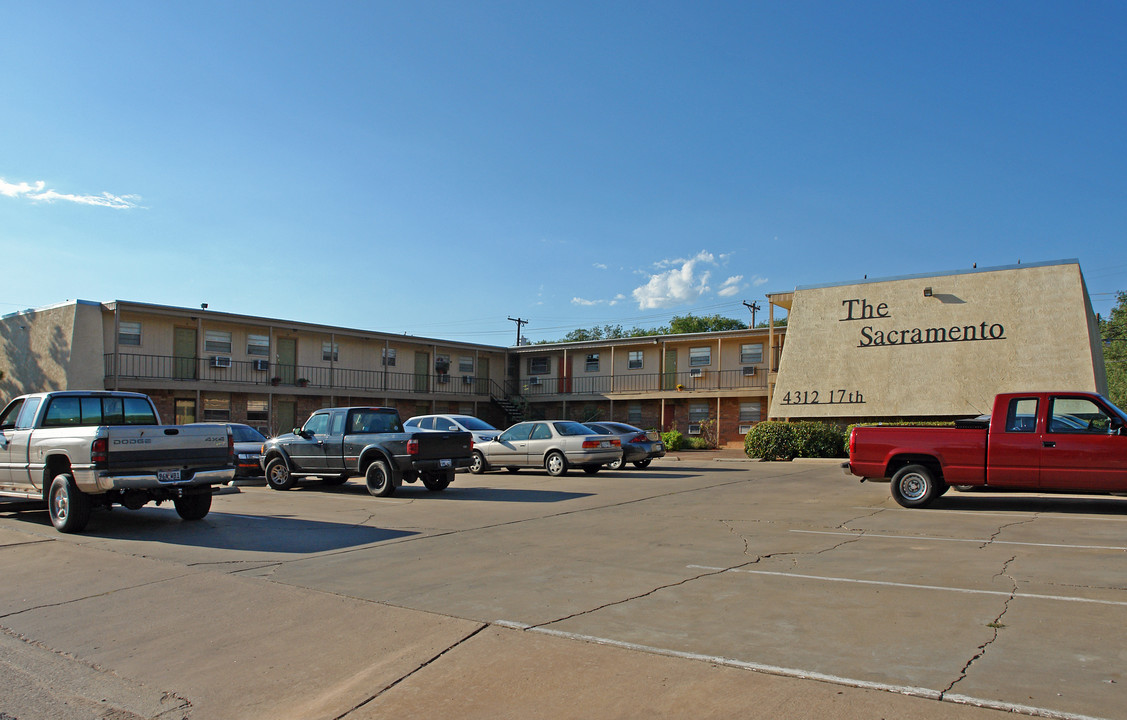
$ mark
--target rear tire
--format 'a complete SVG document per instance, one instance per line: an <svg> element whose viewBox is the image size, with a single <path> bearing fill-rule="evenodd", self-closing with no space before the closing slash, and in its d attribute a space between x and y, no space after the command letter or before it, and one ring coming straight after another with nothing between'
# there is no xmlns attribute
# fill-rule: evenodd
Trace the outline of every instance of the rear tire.
<svg viewBox="0 0 1127 720"><path fill-rule="evenodd" d="M91 506L90 498L78 489L71 474L65 473L54 476L48 492L48 506L49 514L52 524L60 533L77 533L82 531L88 523Z"/></svg>
<svg viewBox="0 0 1127 720"><path fill-rule="evenodd" d="M611 470L615 471L624 469L626 465L625 458L620 457L612 462L606 464L606 467Z"/></svg>
<svg viewBox="0 0 1127 720"><path fill-rule="evenodd" d="M652 458L646 458L646 459L634 462L633 463L634 466L639 469L643 469L647 467L651 464Z"/></svg>
<svg viewBox="0 0 1127 720"><path fill-rule="evenodd" d="M377 497L386 497L391 495L396 491L389 467L385 461L381 460L376 460L369 465L365 473L366 486L370 494Z"/></svg>
<svg viewBox="0 0 1127 720"><path fill-rule="evenodd" d="M482 453L475 450L472 454L472 461L469 469L472 474L482 474L487 471L489 467Z"/></svg>
<svg viewBox="0 0 1127 720"><path fill-rule="evenodd" d="M568 464L566 459L559 451L552 451L545 457L544 466L549 475L554 477L558 477L566 475L568 471Z"/></svg>
<svg viewBox="0 0 1127 720"><path fill-rule="evenodd" d="M452 471L447 473L437 474L423 474L422 479L423 485L428 491L435 492L439 492L445 490L453 480L454 473Z"/></svg>
<svg viewBox="0 0 1127 720"><path fill-rule="evenodd" d="M173 499L174 506L178 515L185 521L194 521L202 519L209 513L212 502L212 494L210 491L206 493L188 495Z"/></svg>
<svg viewBox="0 0 1127 720"><path fill-rule="evenodd" d="M601 470L601 466L595 465L586 465L582 467L584 473L589 475L593 475L597 473Z"/></svg>
<svg viewBox="0 0 1127 720"><path fill-rule="evenodd" d="M265 474L267 483L273 490L283 491L292 489L296 484L296 479L292 476L286 463L282 457L274 457L267 463Z"/></svg>
<svg viewBox="0 0 1127 720"><path fill-rule="evenodd" d="M891 493L894 500L903 507L910 508L919 508L927 506L939 495L939 484L932 470L924 465L916 464L910 464L897 471L893 476L891 482Z"/></svg>

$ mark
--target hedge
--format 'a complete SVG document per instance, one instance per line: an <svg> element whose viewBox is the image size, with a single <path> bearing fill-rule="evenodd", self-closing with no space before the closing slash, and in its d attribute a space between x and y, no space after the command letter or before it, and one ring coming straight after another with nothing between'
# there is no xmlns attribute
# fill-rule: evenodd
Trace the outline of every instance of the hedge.
<svg viewBox="0 0 1127 720"><path fill-rule="evenodd" d="M791 460L797 457L830 458L845 457L842 430L838 425L822 422L794 422L764 421L754 425L745 438L745 453L750 457L765 460Z"/></svg>

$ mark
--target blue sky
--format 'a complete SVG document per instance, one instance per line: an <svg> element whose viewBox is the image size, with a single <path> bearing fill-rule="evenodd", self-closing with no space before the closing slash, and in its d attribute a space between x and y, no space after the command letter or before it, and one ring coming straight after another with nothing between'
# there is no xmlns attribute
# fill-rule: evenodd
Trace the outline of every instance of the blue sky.
<svg viewBox="0 0 1127 720"><path fill-rule="evenodd" d="M530 320L523 332L533 339L557 339L573 328L607 324L654 327L687 313L751 317L742 304L801 285L1078 257L1097 311L1106 314L1127 284L1127 59L1127 4L1093 2L197 2L40 2L5 3L0 33L0 242L6 259L0 314L72 299L142 301L385 331L503 345L515 340L514 316Z"/></svg>

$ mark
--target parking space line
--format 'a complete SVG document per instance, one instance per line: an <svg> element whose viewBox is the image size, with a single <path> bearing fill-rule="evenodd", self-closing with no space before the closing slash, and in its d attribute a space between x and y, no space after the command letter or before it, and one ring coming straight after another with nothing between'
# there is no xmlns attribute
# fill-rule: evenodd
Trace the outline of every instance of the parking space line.
<svg viewBox="0 0 1127 720"><path fill-rule="evenodd" d="M1007 512L990 512L967 509L959 509L958 514L974 517L985 516L1016 518L1029 518L1063 520L1077 520L1087 522L1096 521L1119 522L1127 522L1127 518L1121 517L1110 517L1087 514L1045 514L1049 511L1029 513ZM932 513L943 513L951 515L953 510L932 508L916 508L886 507L882 508L870 506L853 506L849 509L871 511L875 509L903 512L909 512L913 514Z"/></svg>
<svg viewBox="0 0 1127 720"><path fill-rule="evenodd" d="M510 621L499 620L492 623L498 626L521 631L533 632L573 640L680 659L707 662L712 664L798 679L812 680L861 689L884 691L925 699L981 707L1030 716L1052 718L1056 720L1109 720L1101 717L1070 713L1044 708L954 694L946 695L941 691L928 688L881 683L811 671L676 650L557 630Z"/></svg>
<svg viewBox="0 0 1127 720"><path fill-rule="evenodd" d="M1037 599L1118 606L1127 606L1127 601L1104 600L1078 597L989 590L928 585L826 576L820 576L783 572L752 570L740 568L729 569L691 564L685 567L692 569L761 575L832 582L941 591L970 594L992 595L1028 599Z"/></svg>
<svg viewBox="0 0 1127 720"><path fill-rule="evenodd" d="M931 536L910 536L878 534L861 531L848 532L799 530L791 529L793 533L871 538L944 542L957 542L998 545L1009 545L1052 548L1127 551L1127 546L1108 546L1038 543L981 539L955 538L947 538Z"/></svg>

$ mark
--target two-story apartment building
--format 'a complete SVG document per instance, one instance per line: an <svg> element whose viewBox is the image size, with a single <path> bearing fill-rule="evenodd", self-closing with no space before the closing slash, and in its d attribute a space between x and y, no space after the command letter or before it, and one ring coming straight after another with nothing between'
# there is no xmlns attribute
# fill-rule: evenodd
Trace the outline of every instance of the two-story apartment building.
<svg viewBox="0 0 1127 720"><path fill-rule="evenodd" d="M37 390L106 388L144 392L153 398L164 418L171 422L221 421L244 422L270 433L286 431L302 422L312 410L328 405L377 404L397 407L403 416L441 411L474 414L503 425L508 418L490 399L500 394L506 366L505 348L218 312L122 301L104 303L78 301L9 315L0 320L5 352L0 361L0 393L6 397Z"/></svg>
<svg viewBox="0 0 1127 720"><path fill-rule="evenodd" d="M123 301L102 303L78 300L0 317L0 333L6 350L0 358L0 394L7 398L33 390L102 388L138 391L151 395L165 419L178 423L205 421L245 422L269 434L286 431L302 422L313 409L330 405L377 404L397 407L403 416L446 411L475 415L502 428L522 418L614 419L644 427L706 435L722 442L738 442L751 424L765 418L769 377L777 366L783 333L781 328L538 345L507 348L196 309Z"/></svg>

